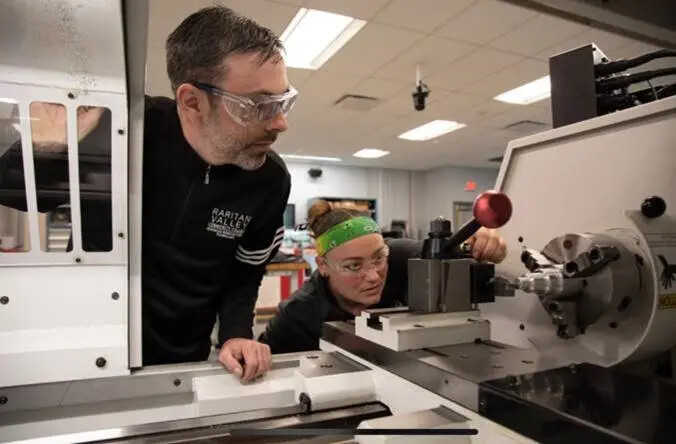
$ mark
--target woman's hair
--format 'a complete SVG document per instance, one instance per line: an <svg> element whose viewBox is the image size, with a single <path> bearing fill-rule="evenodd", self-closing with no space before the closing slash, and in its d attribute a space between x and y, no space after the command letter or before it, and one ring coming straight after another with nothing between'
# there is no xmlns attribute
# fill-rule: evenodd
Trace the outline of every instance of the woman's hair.
<svg viewBox="0 0 676 444"><path fill-rule="evenodd" d="M356 217L365 216L369 216L366 213L355 209L340 207L334 207L328 202L324 200L316 200L308 210L308 215L307 217L308 225L315 237L320 236L334 226L340 223Z"/></svg>

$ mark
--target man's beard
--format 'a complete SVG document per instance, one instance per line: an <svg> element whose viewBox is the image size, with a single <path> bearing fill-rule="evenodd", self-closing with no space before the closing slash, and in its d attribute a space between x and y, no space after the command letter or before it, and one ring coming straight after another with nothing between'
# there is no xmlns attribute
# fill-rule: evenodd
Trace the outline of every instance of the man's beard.
<svg viewBox="0 0 676 444"><path fill-rule="evenodd" d="M267 153L256 151L250 143L247 143L247 138L241 139L233 134L222 135L218 122L211 122L206 126L207 138L211 146L210 149L213 158L217 160L218 165L231 164L235 165L247 171L253 171L262 167L266 161ZM267 135L253 142L259 142L265 140L273 140L277 137L273 135Z"/></svg>

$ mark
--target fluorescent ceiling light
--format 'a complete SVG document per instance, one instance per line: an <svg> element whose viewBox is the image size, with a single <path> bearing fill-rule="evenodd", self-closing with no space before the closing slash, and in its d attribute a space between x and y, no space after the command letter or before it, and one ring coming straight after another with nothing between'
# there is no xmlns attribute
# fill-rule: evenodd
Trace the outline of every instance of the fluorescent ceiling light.
<svg viewBox="0 0 676 444"><path fill-rule="evenodd" d="M338 162L342 160L340 158L330 157L315 156L295 155L290 155L282 154L281 157L285 159L296 160L302 160L321 161Z"/></svg>
<svg viewBox="0 0 676 444"><path fill-rule="evenodd" d="M448 133L465 127L467 125L453 121L441 120L435 120L410 130L398 136L399 138L414 141L424 141L432 139Z"/></svg>
<svg viewBox="0 0 676 444"><path fill-rule="evenodd" d="M286 65L293 68L318 69L356 34L367 22L347 16L311 9L301 8L282 34L280 38L285 47L284 57Z"/></svg>
<svg viewBox="0 0 676 444"><path fill-rule="evenodd" d="M0 102L5 103L13 104L17 104L18 103L15 99L7 98L0 97Z"/></svg>
<svg viewBox="0 0 676 444"><path fill-rule="evenodd" d="M526 105L548 98L551 90L550 76L545 76L538 79L511 90L505 92L493 98L496 100L508 103Z"/></svg>
<svg viewBox="0 0 676 444"><path fill-rule="evenodd" d="M391 153L388 151L378 149L366 148L353 154L354 157L364 158L371 159L380 158Z"/></svg>

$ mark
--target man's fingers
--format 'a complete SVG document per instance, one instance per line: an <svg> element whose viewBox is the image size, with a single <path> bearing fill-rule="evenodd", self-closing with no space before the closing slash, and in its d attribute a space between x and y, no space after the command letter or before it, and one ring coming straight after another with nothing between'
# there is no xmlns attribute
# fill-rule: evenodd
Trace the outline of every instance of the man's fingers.
<svg viewBox="0 0 676 444"><path fill-rule="evenodd" d="M265 373L271 369L271 355L269 346L265 344L259 344L257 348L258 352L259 360L260 364L259 371L259 376Z"/></svg>
<svg viewBox="0 0 676 444"><path fill-rule="evenodd" d="M252 345L247 345L249 346L244 347L243 352L245 364L244 369L244 375L242 379L245 383L251 380L257 375L259 366L258 357L256 350Z"/></svg>
<svg viewBox="0 0 676 444"><path fill-rule="evenodd" d="M219 361L232 373L239 378L241 378L243 371L242 367L237 358L233 352L233 349L225 345L224 345L219 355Z"/></svg>

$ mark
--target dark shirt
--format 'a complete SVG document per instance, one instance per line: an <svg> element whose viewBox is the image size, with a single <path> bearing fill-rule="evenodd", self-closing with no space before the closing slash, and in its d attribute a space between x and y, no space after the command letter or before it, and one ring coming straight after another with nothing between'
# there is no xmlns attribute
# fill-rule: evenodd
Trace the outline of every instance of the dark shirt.
<svg viewBox="0 0 676 444"><path fill-rule="evenodd" d="M318 350L323 322L354 320L354 315L340 308L325 279L316 270L309 279L287 300L279 303L279 313L269 322L265 331L259 336L259 341L266 343L270 346L272 353L286 353L313 350ZM380 302L371 308L389 308L407 304L407 292L408 286L407 267L408 259L419 257L422 249L422 242L409 239L385 239L391 253L388 259L388 273Z"/></svg>
<svg viewBox="0 0 676 444"><path fill-rule="evenodd" d="M283 215L290 189L290 175L277 153L270 152L263 166L256 171L246 171L234 165L208 167L184 138L173 99L147 97L146 101L143 155L142 276L143 365L196 361L207 359L211 346L210 337L217 315L219 319L219 342L236 337L252 338L253 311L266 263L275 255L283 236ZM10 160L11 152L0 158L0 203L22 209L20 199L6 189L23 190L23 170ZM110 206L110 202L82 202L83 248L111 237L111 228L104 229L88 226L102 215L96 212L96 205ZM66 159L45 165L39 156L35 161L37 170L67 172ZM39 211L50 211L63 201L50 199L38 193ZM36 181L39 189L48 189L54 181L46 182L38 177ZM90 144L89 137L80 142L80 147ZM13 183L3 183L3 178L13 178ZM103 118L99 126L106 124Z"/></svg>

